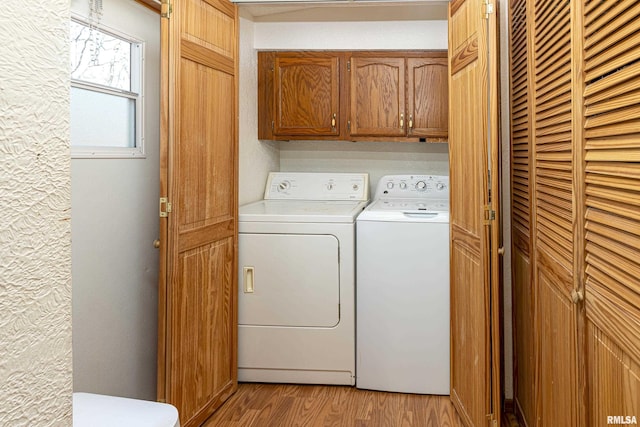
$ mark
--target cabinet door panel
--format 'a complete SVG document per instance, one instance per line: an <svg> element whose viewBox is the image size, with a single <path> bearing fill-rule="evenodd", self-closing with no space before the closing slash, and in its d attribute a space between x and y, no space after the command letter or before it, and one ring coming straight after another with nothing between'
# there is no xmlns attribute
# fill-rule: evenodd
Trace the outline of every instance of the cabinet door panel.
<svg viewBox="0 0 640 427"><path fill-rule="evenodd" d="M299 57L277 56L275 62L275 106L274 135L339 135L339 57Z"/></svg>
<svg viewBox="0 0 640 427"><path fill-rule="evenodd" d="M446 56L442 58L411 58L407 59L408 77L408 87L407 96L409 120L408 125L408 136L447 138L448 134L448 68Z"/></svg>
<svg viewBox="0 0 640 427"><path fill-rule="evenodd" d="M350 91L350 110L351 136L406 136L405 100L405 58L367 58L351 57Z"/></svg>

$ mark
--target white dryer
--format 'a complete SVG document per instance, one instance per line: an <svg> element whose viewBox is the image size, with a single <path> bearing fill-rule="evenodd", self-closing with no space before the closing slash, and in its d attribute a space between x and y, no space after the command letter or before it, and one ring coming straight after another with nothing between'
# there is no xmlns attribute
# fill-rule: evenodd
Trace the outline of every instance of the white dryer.
<svg viewBox="0 0 640 427"><path fill-rule="evenodd" d="M354 385L355 379L355 220L368 203L368 174L290 173L270 173L266 187L264 200L239 207L238 377L240 381Z"/></svg>
<svg viewBox="0 0 640 427"><path fill-rule="evenodd" d="M410 175L384 176L380 181L374 200L357 219L357 375L356 384L357 388L410 393L449 395L449 321L449 181L447 176Z"/></svg>

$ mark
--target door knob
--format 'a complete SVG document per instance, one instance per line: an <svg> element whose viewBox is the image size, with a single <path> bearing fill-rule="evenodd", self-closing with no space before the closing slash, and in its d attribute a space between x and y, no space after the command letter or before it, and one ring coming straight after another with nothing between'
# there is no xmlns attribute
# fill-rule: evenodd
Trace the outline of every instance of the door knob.
<svg viewBox="0 0 640 427"><path fill-rule="evenodd" d="M505 250L504 246L498 248L498 253L500 256L504 256L505 252Z"/></svg>
<svg viewBox="0 0 640 427"><path fill-rule="evenodd" d="M160 241L159 239L155 239L153 243L153 247L157 249L160 248Z"/></svg>
<svg viewBox="0 0 640 427"><path fill-rule="evenodd" d="M571 293L571 298L573 303L576 304L584 299L584 296L582 291L579 291L574 289Z"/></svg>

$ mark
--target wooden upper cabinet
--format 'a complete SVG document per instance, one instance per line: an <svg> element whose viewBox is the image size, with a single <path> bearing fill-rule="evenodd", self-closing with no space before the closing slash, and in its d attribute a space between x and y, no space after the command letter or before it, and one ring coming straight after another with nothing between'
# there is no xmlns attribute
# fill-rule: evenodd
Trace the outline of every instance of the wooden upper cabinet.
<svg viewBox="0 0 640 427"><path fill-rule="evenodd" d="M330 135L334 136L339 134L339 81L339 58L335 56L329 56L321 54L315 54L311 57L292 54L276 54L274 65L274 83L275 96L273 134L287 136L302 135Z"/></svg>
<svg viewBox="0 0 640 427"><path fill-rule="evenodd" d="M408 114L407 129L408 136L443 138L448 138L448 67L446 55L442 57L418 58L407 58L408 83L407 96L407 110Z"/></svg>
<svg viewBox="0 0 640 427"><path fill-rule="evenodd" d="M350 136L406 136L405 103L405 58L379 58L357 57L353 56L350 60Z"/></svg>
<svg viewBox="0 0 640 427"><path fill-rule="evenodd" d="M258 138L269 140L336 140L429 141L447 141L448 121L447 51L321 51L298 51L294 52L258 52Z"/></svg>

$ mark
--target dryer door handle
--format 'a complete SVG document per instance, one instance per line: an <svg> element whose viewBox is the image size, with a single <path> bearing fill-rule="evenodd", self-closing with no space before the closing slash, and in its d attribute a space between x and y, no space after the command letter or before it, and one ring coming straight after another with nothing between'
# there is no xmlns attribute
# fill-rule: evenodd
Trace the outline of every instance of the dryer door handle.
<svg viewBox="0 0 640 427"><path fill-rule="evenodd" d="M244 267L243 270L243 281L244 293L254 293L254 267L248 266L250 267Z"/></svg>

